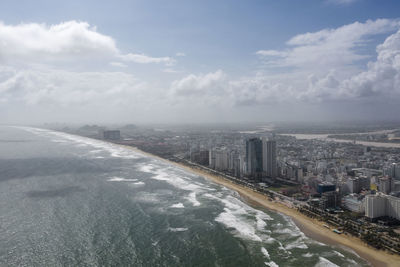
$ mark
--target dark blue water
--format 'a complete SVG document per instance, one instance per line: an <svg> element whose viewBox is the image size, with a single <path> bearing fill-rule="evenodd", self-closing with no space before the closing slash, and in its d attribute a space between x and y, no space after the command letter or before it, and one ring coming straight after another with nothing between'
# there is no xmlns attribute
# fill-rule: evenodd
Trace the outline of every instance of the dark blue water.
<svg viewBox="0 0 400 267"><path fill-rule="evenodd" d="M237 193L210 182L202 177L190 173L161 161L138 153L130 149L96 140L45 130L18 127L0 127L0 266L337 266L366 266L365 262L353 253L340 248L327 246L305 237L288 217L270 211L254 209L242 201Z"/></svg>

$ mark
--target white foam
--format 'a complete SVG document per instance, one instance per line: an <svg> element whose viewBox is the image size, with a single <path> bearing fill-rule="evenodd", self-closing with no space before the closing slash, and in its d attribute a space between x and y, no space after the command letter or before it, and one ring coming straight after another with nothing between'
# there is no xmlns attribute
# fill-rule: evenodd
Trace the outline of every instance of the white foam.
<svg viewBox="0 0 400 267"><path fill-rule="evenodd" d="M194 206L199 206L202 204L197 200L196 196L196 192L193 192L189 194L187 198L193 205Z"/></svg>
<svg viewBox="0 0 400 267"><path fill-rule="evenodd" d="M177 172L175 168L167 167L163 167L160 163L160 166L156 166L152 164L148 164L140 167L140 171L148 173L155 174L150 178L158 180L165 181L175 187L181 189L189 191L203 192L206 188L198 183L194 183L192 179L185 178L186 173L180 174Z"/></svg>
<svg viewBox="0 0 400 267"><path fill-rule="evenodd" d="M123 147L118 145L90 138L69 134L67 133L35 128L25 127L18 127L38 135L45 136L55 136L58 138L52 140L57 140L57 142L60 142L60 139L71 141L75 143L80 147L87 146L91 146L100 150L109 152L112 157L126 158L131 159L136 158L147 157L144 155L142 155L135 151Z"/></svg>
<svg viewBox="0 0 400 267"><path fill-rule="evenodd" d="M130 183L130 186L135 187L141 187L145 185L145 183L140 181L138 182Z"/></svg>
<svg viewBox="0 0 400 267"><path fill-rule="evenodd" d="M171 205L171 208L184 208L184 207L183 203L179 203Z"/></svg>
<svg viewBox="0 0 400 267"><path fill-rule="evenodd" d="M263 241L268 243L272 243L276 240L267 235L272 232L264 227L268 224L263 220L273 220L269 215L261 211L255 209L246 204L236 197L229 195L224 198L222 197L218 197L213 194L206 193L202 195L211 199L217 200L225 205L224 212L223 212L217 216L216 221L221 223L230 228L235 229L237 236L255 241Z"/></svg>
<svg viewBox="0 0 400 267"><path fill-rule="evenodd" d="M277 240L271 237L267 237L264 241L266 243L271 244L275 242Z"/></svg>
<svg viewBox="0 0 400 267"><path fill-rule="evenodd" d="M168 228L169 231L174 232L181 232L186 231L189 229L187 228L170 228L172 227Z"/></svg>
<svg viewBox="0 0 400 267"><path fill-rule="evenodd" d="M148 173L155 174L150 178L157 180L164 181L168 183L177 188L192 192L185 198L191 202L193 206L200 206L201 204L197 199L197 193L203 192L208 189L202 184L198 182L193 182L192 178L186 178L186 173L179 174L176 169L169 166L163 167L161 163L159 167L153 164L148 164L140 167L140 171Z"/></svg>
<svg viewBox="0 0 400 267"><path fill-rule="evenodd" d="M230 210L228 208L224 208L225 211L218 215L215 221L219 222L230 228L236 229L235 230L239 236L248 239L261 242L262 240L256 233L255 228L249 223L237 216Z"/></svg>
<svg viewBox="0 0 400 267"><path fill-rule="evenodd" d="M160 201L157 194L152 193L138 192L134 197L135 200L139 202L148 203L159 203Z"/></svg>
<svg viewBox="0 0 400 267"><path fill-rule="evenodd" d="M342 258L345 258L345 256L339 252L337 251L333 251L336 255Z"/></svg>
<svg viewBox="0 0 400 267"><path fill-rule="evenodd" d="M279 265L272 261L268 262L264 262L266 266L275 267L279 267Z"/></svg>
<svg viewBox="0 0 400 267"><path fill-rule="evenodd" d="M281 242L278 241L279 245L278 249L285 251L287 250L283 247L283 246Z"/></svg>
<svg viewBox="0 0 400 267"><path fill-rule="evenodd" d="M285 247L286 250L290 250L294 248L301 249L308 249L308 246L304 243L302 238L298 238L300 239L295 240L297 241L291 242L287 245Z"/></svg>
<svg viewBox="0 0 400 267"><path fill-rule="evenodd" d="M339 267L339 266L333 263L327 259L323 257L319 257L319 262L314 266L317 267Z"/></svg>
<svg viewBox="0 0 400 267"><path fill-rule="evenodd" d="M149 165L144 165L139 168L139 170L143 172L150 173L153 171L154 167L153 165L147 164Z"/></svg>
<svg viewBox="0 0 400 267"><path fill-rule="evenodd" d="M264 220L269 218L266 216L264 215L267 215L261 212L257 212L256 218L257 228L257 229L261 231L264 230L267 225L267 224Z"/></svg>
<svg viewBox="0 0 400 267"><path fill-rule="evenodd" d="M279 229L277 229L273 232L284 234L288 234L294 237L300 237L304 240L308 240L308 239L305 235L297 226L289 216L282 214L280 214L286 221L288 225L284 226L281 224L279 223L275 226L278 226Z"/></svg>
<svg viewBox="0 0 400 267"><path fill-rule="evenodd" d="M100 153L104 151L100 149L94 149L96 150L92 150L88 153L94 153L92 154L96 153Z"/></svg>
<svg viewBox="0 0 400 267"><path fill-rule="evenodd" d="M355 260L351 259L347 259L349 258L345 259L351 263L351 266L357 266L357 262Z"/></svg>
<svg viewBox="0 0 400 267"><path fill-rule="evenodd" d="M265 257L270 258L270 256L267 250L263 247L261 247L261 251L264 255Z"/></svg>
<svg viewBox="0 0 400 267"><path fill-rule="evenodd" d="M302 256L308 258L313 256L315 254L309 253L305 253L307 254L302 254Z"/></svg>
<svg viewBox="0 0 400 267"><path fill-rule="evenodd" d="M139 180L135 179L129 179L115 176L113 177L112 177L106 181L115 182L135 182Z"/></svg>
<svg viewBox="0 0 400 267"><path fill-rule="evenodd" d="M50 141L57 143L67 143L67 141L65 140L57 139L53 139Z"/></svg>

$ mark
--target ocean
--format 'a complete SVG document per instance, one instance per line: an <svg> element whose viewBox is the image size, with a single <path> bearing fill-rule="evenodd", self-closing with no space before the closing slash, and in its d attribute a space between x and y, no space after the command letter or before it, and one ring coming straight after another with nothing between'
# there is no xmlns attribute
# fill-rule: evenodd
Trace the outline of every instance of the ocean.
<svg viewBox="0 0 400 267"><path fill-rule="evenodd" d="M236 192L165 162L124 147L101 141L54 131L25 127L12 127L0 126L0 266L272 266L369 266L366 262L349 249L329 246L307 238L288 216L264 209L256 209L244 202Z"/></svg>

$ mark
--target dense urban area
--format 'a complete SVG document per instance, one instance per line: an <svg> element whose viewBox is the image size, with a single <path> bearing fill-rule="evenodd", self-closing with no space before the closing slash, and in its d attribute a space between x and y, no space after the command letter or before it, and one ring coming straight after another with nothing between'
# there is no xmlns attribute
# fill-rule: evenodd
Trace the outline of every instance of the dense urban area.
<svg viewBox="0 0 400 267"><path fill-rule="evenodd" d="M373 247L386 250L400 255L400 146L369 146L365 142L361 144L355 141L378 141L395 143L399 132L395 128L385 131L377 131L354 134L331 129L327 138L316 138L298 139L294 135L300 131L287 131L266 126L250 131L244 128L182 127L157 128L153 127L138 127L134 125L126 125L122 127L107 128L95 125L88 125L81 127L51 127L62 131L136 147L143 151L211 173L248 187L297 210L305 215L325 222L324 226L339 234L352 235L358 237ZM311 134L318 133L311 129L306 133ZM342 138L335 141L331 138Z"/></svg>

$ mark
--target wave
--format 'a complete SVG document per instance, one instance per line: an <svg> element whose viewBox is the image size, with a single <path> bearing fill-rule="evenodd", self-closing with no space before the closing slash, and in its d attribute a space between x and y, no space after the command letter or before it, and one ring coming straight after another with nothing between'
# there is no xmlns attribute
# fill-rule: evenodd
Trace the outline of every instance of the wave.
<svg viewBox="0 0 400 267"><path fill-rule="evenodd" d="M132 198L136 201L144 203L160 203L160 200L158 194L153 193L139 192Z"/></svg>
<svg viewBox="0 0 400 267"><path fill-rule="evenodd" d="M138 182L130 183L129 185L133 187L140 187L145 185L145 183L140 181Z"/></svg>
<svg viewBox="0 0 400 267"><path fill-rule="evenodd" d="M264 255L266 258L270 258L270 256L267 250L268 249L266 249L263 247L261 247L261 251Z"/></svg>
<svg viewBox="0 0 400 267"><path fill-rule="evenodd" d="M184 208L184 207L183 203L176 203L178 204L174 204L169 207L173 208Z"/></svg>
<svg viewBox="0 0 400 267"><path fill-rule="evenodd" d="M285 246L286 251L287 250L290 250L294 248L301 249L308 249L308 246L303 242L303 238L298 238L298 239L293 242L292 242Z"/></svg>
<svg viewBox="0 0 400 267"><path fill-rule="evenodd" d="M333 263L327 259L323 257L319 257L319 262L314 266L317 267L339 267L339 266Z"/></svg>
<svg viewBox="0 0 400 267"><path fill-rule="evenodd" d="M110 178L106 181L115 182L136 182L139 180L137 179L129 179L115 176Z"/></svg>
<svg viewBox="0 0 400 267"><path fill-rule="evenodd" d="M164 181L173 186L182 190L191 191L185 198L192 203L192 205L196 207L201 205L197 198L197 194L204 192L208 190L207 186L198 182L193 182L193 180L185 178L186 173L179 173L177 170L170 166L164 167L161 164L158 166L154 164L147 164L139 168L140 171L153 174L150 178L157 180Z"/></svg>
<svg viewBox="0 0 400 267"><path fill-rule="evenodd" d="M235 229L235 230L239 236L248 239L261 242L263 240L256 233L256 232L255 228L250 225L245 219L240 218L240 217L235 215L234 212L227 208L224 208L225 212L223 212L217 216L218 217L214 220L223 224L229 228L231 228Z"/></svg>
<svg viewBox="0 0 400 267"><path fill-rule="evenodd" d="M169 231L174 232L183 232L188 230L188 228L170 228L172 227L168 228Z"/></svg>
<svg viewBox="0 0 400 267"><path fill-rule="evenodd" d="M266 267L267 266L274 267L279 267L279 265L272 261L268 262L265 262Z"/></svg>
<svg viewBox="0 0 400 267"><path fill-rule="evenodd" d="M123 147L119 145L114 144L100 140L96 140L91 138L79 136L61 132L53 131L45 129L41 129L28 127L17 127L30 132L40 136L48 136L46 137L56 136L57 138L52 141L60 143L61 139L67 140L76 143L78 147L91 146L102 150L110 153L110 156L114 157L132 159L148 157L137 152Z"/></svg>
<svg viewBox="0 0 400 267"><path fill-rule="evenodd" d="M202 204L197 200L196 196L196 192L193 192L189 194L190 195L186 197L193 205L194 206L199 206Z"/></svg>

